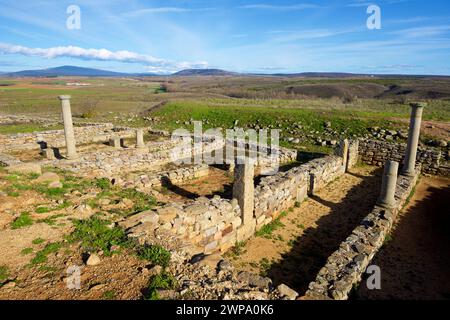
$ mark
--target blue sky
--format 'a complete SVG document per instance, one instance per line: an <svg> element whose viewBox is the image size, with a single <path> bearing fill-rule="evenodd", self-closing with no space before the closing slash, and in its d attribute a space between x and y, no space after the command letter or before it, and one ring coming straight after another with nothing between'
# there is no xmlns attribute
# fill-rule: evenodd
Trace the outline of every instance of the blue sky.
<svg viewBox="0 0 450 320"><path fill-rule="evenodd" d="M186 68L220 68L233 71L275 73L323 71L332 72L389 73L418 74L450 74L450 0L379 0L372 2L364 0L315 1L269 0L146 0L36 0L20 1L0 0L0 71L11 71L73 65L128 72L171 72ZM365 23L370 15L366 11L370 3L380 6L382 29L369 31ZM66 26L68 5L78 5L81 10L81 30L69 30Z"/></svg>

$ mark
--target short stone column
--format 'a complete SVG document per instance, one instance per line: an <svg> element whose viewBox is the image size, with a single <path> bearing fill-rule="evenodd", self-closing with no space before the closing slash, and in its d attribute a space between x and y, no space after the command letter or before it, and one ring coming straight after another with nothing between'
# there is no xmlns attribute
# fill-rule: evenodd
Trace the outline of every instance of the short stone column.
<svg viewBox="0 0 450 320"><path fill-rule="evenodd" d="M399 163L394 161L387 161L385 165L382 181L382 187L380 195L377 204L383 208L390 209L394 207L396 203L395 199L395 195L397 182L397 177L398 173Z"/></svg>
<svg viewBox="0 0 450 320"><path fill-rule="evenodd" d="M53 148L48 148L43 150L42 149L42 153L45 158L49 160L53 160L56 159L55 152Z"/></svg>
<svg viewBox="0 0 450 320"><path fill-rule="evenodd" d="M242 221L244 226L250 224L254 221L254 164L252 160L246 158L245 160L239 161L235 164L234 173L233 198L237 200L240 208L241 208Z"/></svg>
<svg viewBox="0 0 450 320"><path fill-rule="evenodd" d="M119 137L111 137L109 141L109 145L115 148L121 148L121 138Z"/></svg>
<svg viewBox="0 0 450 320"><path fill-rule="evenodd" d="M136 148L141 148L139 149L145 148L144 137L144 133L143 129L137 129L136 132Z"/></svg>
<svg viewBox="0 0 450 320"><path fill-rule="evenodd" d="M404 164L402 171L402 174L408 176L413 176L415 172L415 167L418 147L421 127L421 123L423 111L424 107L426 107L427 103L411 103L411 109L412 107L411 113L409 131L408 139L405 157Z"/></svg>
<svg viewBox="0 0 450 320"><path fill-rule="evenodd" d="M58 97L61 102L65 136L67 153L66 155L67 159L75 159L78 157L76 149L76 145L71 111L70 100L71 96L63 95Z"/></svg>

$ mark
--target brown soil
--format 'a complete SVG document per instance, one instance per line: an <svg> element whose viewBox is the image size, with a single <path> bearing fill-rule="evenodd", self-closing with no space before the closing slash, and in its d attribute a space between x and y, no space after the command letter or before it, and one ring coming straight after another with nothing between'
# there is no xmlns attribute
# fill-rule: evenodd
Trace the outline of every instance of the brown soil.
<svg viewBox="0 0 450 320"><path fill-rule="evenodd" d="M359 222L369 213L376 201L380 188L380 170L365 166L355 168L349 173L333 182L298 208L291 210L286 217L280 219L284 226L273 232L269 239L262 237L255 237L246 243L243 254L234 255L234 262L239 269L254 272L261 272L271 278L276 286L283 283L296 290L302 295L306 292L308 284L315 279L316 274L325 264L326 260L331 253L338 249L341 242L346 239Z"/></svg>
<svg viewBox="0 0 450 320"><path fill-rule="evenodd" d="M425 299L450 299L450 217L448 207L450 195L450 179L432 177L422 177L410 202L400 215L392 235L392 240L385 245L374 258L373 263L381 268L381 290L368 290L364 284L359 287L354 298L361 299L412 299L416 300Z"/></svg>
<svg viewBox="0 0 450 320"><path fill-rule="evenodd" d="M81 249L71 246L50 257L46 265L47 269L40 270L39 267L24 268L12 271L10 277L15 282L15 286L11 288L6 287L0 288L0 300L31 300L35 299L44 300L89 300L110 299L133 300L142 298L142 289L148 285L150 275L145 271L146 263L130 253L117 254L110 257L101 257L101 263L96 266L86 266L83 262ZM69 289L67 286L68 268L74 266L81 266L81 290Z"/></svg>
<svg viewBox="0 0 450 320"><path fill-rule="evenodd" d="M168 186L161 190L162 197L157 200L164 202L169 202L173 201L180 202L184 202L188 199L194 200L199 197L204 196L210 198L216 195L227 198L231 198L232 192L232 187L233 175L226 171L214 167L210 167L209 176L193 179L181 185L176 185Z"/></svg>

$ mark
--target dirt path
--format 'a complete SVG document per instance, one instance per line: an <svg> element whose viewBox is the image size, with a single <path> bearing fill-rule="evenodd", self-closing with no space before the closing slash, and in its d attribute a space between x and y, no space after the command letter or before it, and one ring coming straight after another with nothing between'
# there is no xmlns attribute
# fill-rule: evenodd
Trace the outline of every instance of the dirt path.
<svg viewBox="0 0 450 320"><path fill-rule="evenodd" d="M303 296L309 283L314 280L317 273L325 264L327 257L338 248L340 243L345 240L357 224L369 213L376 201L380 188L380 170L365 166L353 169L352 173L347 174L332 183L314 197L294 209L285 217L280 220L285 225L273 232L268 238L262 237L256 237L247 242L241 254L235 254L233 258L235 264L239 269L255 272L260 272L270 277L276 285L283 283L298 291Z"/></svg>
<svg viewBox="0 0 450 320"><path fill-rule="evenodd" d="M450 195L450 179L422 177L410 202L400 215L392 235L392 240L385 245L374 258L373 263L381 268L382 289L370 291L365 286L361 285L355 294L355 299L450 299L450 217L448 208Z"/></svg>

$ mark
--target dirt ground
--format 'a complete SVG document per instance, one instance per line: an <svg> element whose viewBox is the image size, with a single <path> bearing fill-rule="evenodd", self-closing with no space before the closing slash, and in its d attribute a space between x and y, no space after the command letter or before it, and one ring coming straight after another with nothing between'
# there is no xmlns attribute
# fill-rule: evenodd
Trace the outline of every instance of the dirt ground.
<svg viewBox="0 0 450 320"><path fill-rule="evenodd" d="M373 263L381 268L381 290L368 290L365 285L361 285L355 293L354 299L383 299L409 300L450 299L450 217L448 208L450 196L450 179L434 177L422 177L410 202L400 215L392 235L392 239L382 248L374 258Z"/></svg>
<svg viewBox="0 0 450 320"><path fill-rule="evenodd" d="M271 278L276 286L283 283L297 291L302 295L306 292L308 284L315 279L316 274L324 265L329 255L337 249L342 241L346 239L354 228L370 211L375 203L379 193L381 180L380 169L366 166L361 166L353 169L351 173L346 174L326 187L315 196L302 203L300 207L294 209L285 217L280 220L285 225L273 232L269 239L262 237L255 237L248 241L240 254L231 255L235 264L239 269L253 272L259 272Z"/></svg>

